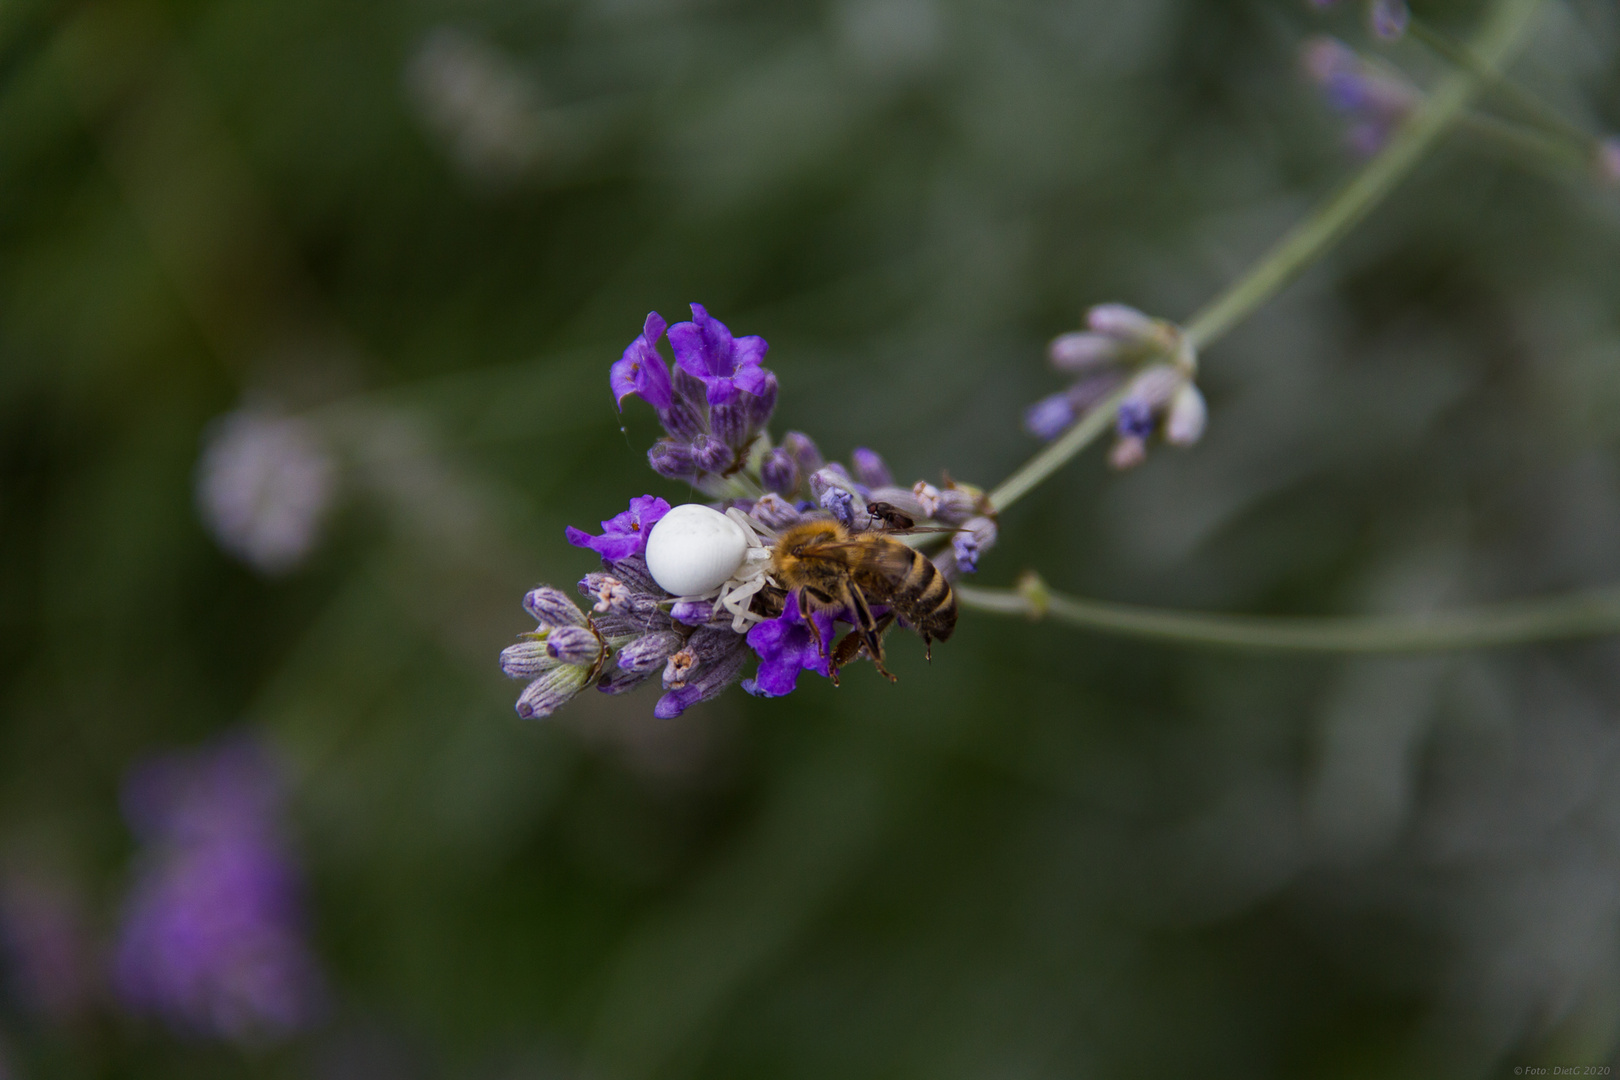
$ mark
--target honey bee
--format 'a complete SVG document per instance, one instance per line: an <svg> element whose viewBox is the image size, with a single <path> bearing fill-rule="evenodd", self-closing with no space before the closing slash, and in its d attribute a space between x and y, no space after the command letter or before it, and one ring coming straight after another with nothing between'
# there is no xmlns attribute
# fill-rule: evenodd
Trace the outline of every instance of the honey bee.
<svg viewBox="0 0 1620 1080"><path fill-rule="evenodd" d="M786 591L796 592L818 650L824 650L812 613L820 611L849 611L857 624L829 657L829 673L836 685L838 668L856 657L864 647L880 672L892 682L896 678L884 668L883 634L897 616L920 634L931 656L931 641L949 639L958 615L955 595L948 581L927 557L888 533L851 531L833 520L814 520L789 527L777 540L771 552L771 573ZM870 605L886 605L890 611L880 618L873 615Z"/></svg>

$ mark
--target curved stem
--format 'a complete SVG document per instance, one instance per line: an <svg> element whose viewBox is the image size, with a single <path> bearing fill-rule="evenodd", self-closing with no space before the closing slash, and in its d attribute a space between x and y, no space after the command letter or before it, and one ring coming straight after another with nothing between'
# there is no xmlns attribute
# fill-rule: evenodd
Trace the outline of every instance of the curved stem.
<svg viewBox="0 0 1620 1080"><path fill-rule="evenodd" d="M1243 276L1196 313L1185 325L1184 334L1195 350L1203 351L1262 305L1334 244L1402 180L1464 110L1478 86L1482 73L1494 73L1514 49L1537 11L1542 0L1498 0L1467 52L1478 64L1446 76L1397 132L1388 145L1312 215L1291 229ZM1005 510L1107 430L1109 418L1094 422L1097 413L1110 413L1118 401L1111 398L1006 479L989 497L996 510Z"/></svg>
<svg viewBox="0 0 1620 1080"><path fill-rule="evenodd" d="M1620 633L1620 586L1533 600L1428 616L1266 617L1185 612L1069 597L1050 592L1040 580L1030 575L1017 590L954 586L963 607L992 613L1050 619L1087 630L1181 645L1273 652L1342 654L1436 652L1500 647Z"/></svg>

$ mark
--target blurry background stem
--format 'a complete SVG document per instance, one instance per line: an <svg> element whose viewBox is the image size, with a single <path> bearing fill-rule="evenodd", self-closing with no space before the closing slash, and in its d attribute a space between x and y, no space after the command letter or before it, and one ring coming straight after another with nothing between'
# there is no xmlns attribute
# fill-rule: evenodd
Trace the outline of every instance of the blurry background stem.
<svg viewBox="0 0 1620 1080"><path fill-rule="evenodd" d="M1069 597L1051 592L1037 575L1027 574L1015 590L955 586L961 605L975 610L1053 620L1095 631L1169 643L1272 652L1358 653L1435 652L1486 648L1620 633L1620 588L1612 587L1539 600L1490 606L1441 615L1317 617L1266 617L1183 612Z"/></svg>
<svg viewBox="0 0 1620 1080"><path fill-rule="evenodd" d="M1512 80L1501 75L1495 66L1486 64L1469 48L1458 45L1420 19L1412 17L1407 32L1415 40L1455 67L1476 77L1484 90L1499 101L1512 107L1526 120L1559 137L1574 143L1589 155L1595 151L1596 138L1569 121L1551 106Z"/></svg>
<svg viewBox="0 0 1620 1080"><path fill-rule="evenodd" d="M1517 46L1538 10L1541 0L1498 0L1467 52L1474 62L1444 78L1432 94L1401 127L1387 146L1317 211L1282 237L1247 273L1193 316L1183 331L1195 352L1202 352L1266 302L1331 247L1399 183L1446 130L1461 116L1484 75L1495 73ZM1042 450L992 492L989 499L998 512L1007 509L1107 430L1120 394L1099 405L1058 440Z"/></svg>

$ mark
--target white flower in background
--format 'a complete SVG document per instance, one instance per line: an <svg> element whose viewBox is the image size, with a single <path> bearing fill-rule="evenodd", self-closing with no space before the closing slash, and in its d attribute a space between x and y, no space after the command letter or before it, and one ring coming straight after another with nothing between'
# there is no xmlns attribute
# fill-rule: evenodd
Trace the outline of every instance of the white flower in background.
<svg viewBox="0 0 1620 1080"><path fill-rule="evenodd" d="M216 420L207 432L195 482L200 517L223 549L262 573L276 575L295 569L311 552L336 490L337 465L307 421L255 408L241 408Z"/></svg>
<svg viewBox="0 0 1620 1080"><path fill-rule="evenodd" d="M541 147L542 104L537 84L516 65L487 43L450 27L437 27L425 36L405 72L406 89L425 127L443 143L460 171L478 181L498 181L526 174L538 163Z"/></svg>

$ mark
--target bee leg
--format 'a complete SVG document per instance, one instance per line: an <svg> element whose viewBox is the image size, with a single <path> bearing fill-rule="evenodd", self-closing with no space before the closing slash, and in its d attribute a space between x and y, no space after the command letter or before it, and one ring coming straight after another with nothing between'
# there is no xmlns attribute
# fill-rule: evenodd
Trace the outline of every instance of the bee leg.
<svg viewBox="0 0 1620 1080"><path fill-rule="evenodd" d="M893 683L899 680L883 666L884 654L881 633L892 620L887 614L880 624L873 616L861 589L852 585L847 590L857 621L857 629L865 650L871 657L877 670Z"/></svg>
<svg viewBox="0 0 1620 1080"><path fill-rule="evenodd" d="M925 643L925 659L931 663L931 650L932 638L924 632L922 636Z"/></svg>

